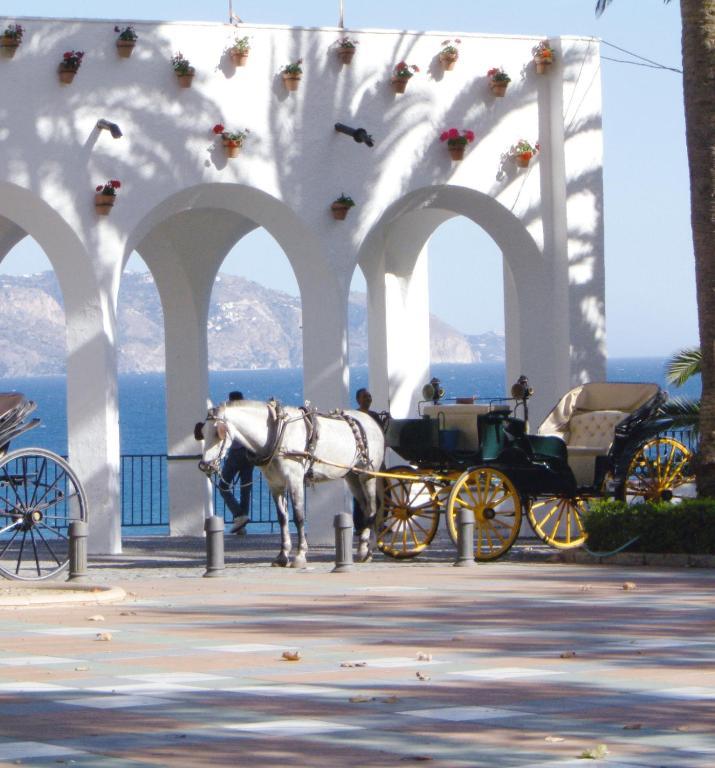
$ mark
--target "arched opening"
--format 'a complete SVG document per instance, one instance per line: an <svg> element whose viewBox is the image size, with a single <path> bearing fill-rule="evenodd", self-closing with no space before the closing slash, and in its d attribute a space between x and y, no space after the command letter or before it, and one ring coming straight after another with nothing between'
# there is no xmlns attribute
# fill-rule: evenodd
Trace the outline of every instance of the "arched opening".
<svg viewBox="0 0 715 768"><path fill-rule="evenodd" d="M66 390L66 328L64 303L59 283L50 261L36 240L6 221L4 231L16 230L16 237L21 238L4 254L0 254L0 391L18 391L37 404L35 415L42 420L40 427L16 438L12 444L12 448L31 446L46 448L64 456L68 453Z"/></svg>
<svg viewBox="0 0 715 768"><path fill-rule="evenodd" d="M502 254L495 242L483 229L464 216L456 216L443 223L434 231L427 244L430 320L430 375L440 379L448 397L499 397L504 393L505 367L505 350L504 283Z"/></svg>

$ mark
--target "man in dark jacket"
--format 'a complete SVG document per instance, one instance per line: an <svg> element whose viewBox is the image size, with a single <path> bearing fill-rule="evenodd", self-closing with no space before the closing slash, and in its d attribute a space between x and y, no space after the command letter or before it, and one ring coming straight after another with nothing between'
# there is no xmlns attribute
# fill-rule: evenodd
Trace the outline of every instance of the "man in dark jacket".
<svg viewBox="0 0 715 768"><path fill-rule="evenodd" d="M232 533L242 533L249 520L252 486L253 466L248 457L246 448L236 441L234 441L228 451L224 462L218 487L220 494L233 516ZM232 490L232 486L238 474L240 491L239 495L240 501L237 501ZM241 392L235 391L229 393L229 402L244 399Z"/></svg>

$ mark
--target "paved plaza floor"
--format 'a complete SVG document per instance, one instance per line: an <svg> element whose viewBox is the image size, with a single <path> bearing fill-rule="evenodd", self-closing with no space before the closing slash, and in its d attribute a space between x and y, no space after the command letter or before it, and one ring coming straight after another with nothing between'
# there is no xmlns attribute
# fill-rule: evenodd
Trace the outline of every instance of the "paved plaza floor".
<svg viewBox="0 0 715 768"><path fill-rule="evenodd" d="M588 765L702 768L715 766L715 572L710 569L558 564L528 546L493 564L457 569L442 550L414 562L375 561L342 574L331 573L330 550L316 551L307 570L283 570L267 565L277 543L235 537L227 543L228 570L223 578L205 579L201 543L168 541L130 545L123 556L96 558L90 571L93 584L121 586L128 595L120 602L100 605L52 604L39 607L0 606L0 766L96 766L104 768L151 766L430 766L510 768L583 768Z"/></svg>

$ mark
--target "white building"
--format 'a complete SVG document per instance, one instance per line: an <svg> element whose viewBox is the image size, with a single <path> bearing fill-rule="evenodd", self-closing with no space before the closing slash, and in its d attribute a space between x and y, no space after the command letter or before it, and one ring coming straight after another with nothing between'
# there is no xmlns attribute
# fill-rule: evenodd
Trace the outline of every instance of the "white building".
<svg viewBox="0 0 715 768"><path fill-rule="evenodd" d="M601 119L599 45L592 38L551 38L556 60L545 75L536 75L531 53L539 38L461 33L460 57L453 71L444 71L437 56L448 33L350 30L360 44L352 64L339 63L334 45L344 30L199 23L137 23L138 42L130 59L118 57L113 21L10 19L26 27L25 37L14 57L0 57L4 96L0 109L0 259L21 239L30 234L46 252L62 287L67 325L69 455L90 499L90 551L120 550L119 453L116 359L116 304L123 266L136 249L155 278L165 316L169 455L196 454L191 426L205 414L207 399L207 313L212 286L225 255L249 231L264 226L285 251L301 288L306 398L323 409L347 405L347 296L358 263L368 284L370 383L377 405L389 402L393 415L407 415L428 375L429 345L426 246L433 231L448 218L463 214L491 235L503 254L508 382L526 372L538 391L531 408L535 421L573 383L605 377ZM174 460L169 466L171 533L200 534L210 503L206 483L193 462ZM311 539L329 538L338 492L325 489L311 500ZM450 127L473 130L477 137L462 162L453 162L438 136ZM251 134L238 159L228 159L211 126L221 121L228 129L250 128ZM123 183L110 216L98 217L94 204L94 187L111 178ZM85 51L83 64L71 85L59 84L57 66L67 50ZM540 143L541 153L522 170L506 154L520 138ZM399 60L420 66L404 94L395 94L389 80ZM197 70L191 88L181 88L169 61L180 50ZM235 68L226 52L237 33L252 38L248 65ZM301 58L304 72L298 91L288 92L279 73L283 65ZM486 73L491 67L501 67L513 78L504 98L493 96ZM336 122L367 129L376 141L372 150L333 130ZM342 222L333 220L329 205L343 190L359 203ZM118 141L95 126L101 117L117 123L124 134Z"/></svg>

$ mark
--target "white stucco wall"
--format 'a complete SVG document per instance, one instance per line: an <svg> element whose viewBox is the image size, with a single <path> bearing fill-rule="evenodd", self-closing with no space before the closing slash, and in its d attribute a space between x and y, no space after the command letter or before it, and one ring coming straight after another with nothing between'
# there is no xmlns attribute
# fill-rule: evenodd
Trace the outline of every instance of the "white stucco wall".
<svg viewBox="0 0 715 768"><path fill-rule="evenodd" d="M180 456L195 452L190 428L204 413L207 398L206 316L213 280L226 253L246 232L263 225L282 246L294 269L302 296L306 397L323 409L347 405L347 293L358 262L369 283L370 381L378 408L390 406L397 416L410 412L429 365L425 250L433 229L453 215L469 216L492 236L504 253L508 378L527 372L537 391L532 410L534 420L575 381L604 377L604 300L599 51L593 39L550 38L558 57L547 76L534 74L530 51L540 38L437 32L347 31L360 42L353 64L339 64L332 46L343 30L190 23L136 23L139 40L131 59L117 57L113 21L17 19L28 31L14 59L0 59L5 97L0 104L0 259L25 232L40 242L58 274L67 312L70 458L87 487L91 504L90 549L99 553L120 549L115 339L116 301L123 264L135 248L155 275L166 321L169 454ZM200 534L208 503L206 487L192 463L177 461L170 466L172 532ZM332 514L343 504L341 491L321 493L311 507L311 540L330 540ZM452 163L438 135L449 127L473 129L478 137L461 163ZM211 128L215 123L252 132L239 159L229 161ZM123 183L111 216L98 219L93 206L94 187L112 177ZM520 138L541 142L542 153L527 171L502 156ZM84 50L85 60L72 85L59 85L56 69L65 49ZM389 83L393 65L402 58L421 67L403 95L395 95ZM192 89L180 89L168 60L179 49L197 70ZM224 51L236 33L253 38L248 66L236 69ZM302 57L305 76L297 92L288 94L278 73L282 65ZM444 73L437 59L442 39L462 38L456 70ZM513 77L505 98L495 98L489 90L485 71L500 65ZM334 131L335 121L369 130L377 145L371 150ZM342 191L358 202L345 222L334 222L327 208ZM100 117L119 123L125 136L117 141L94 127Z"/></svg>

